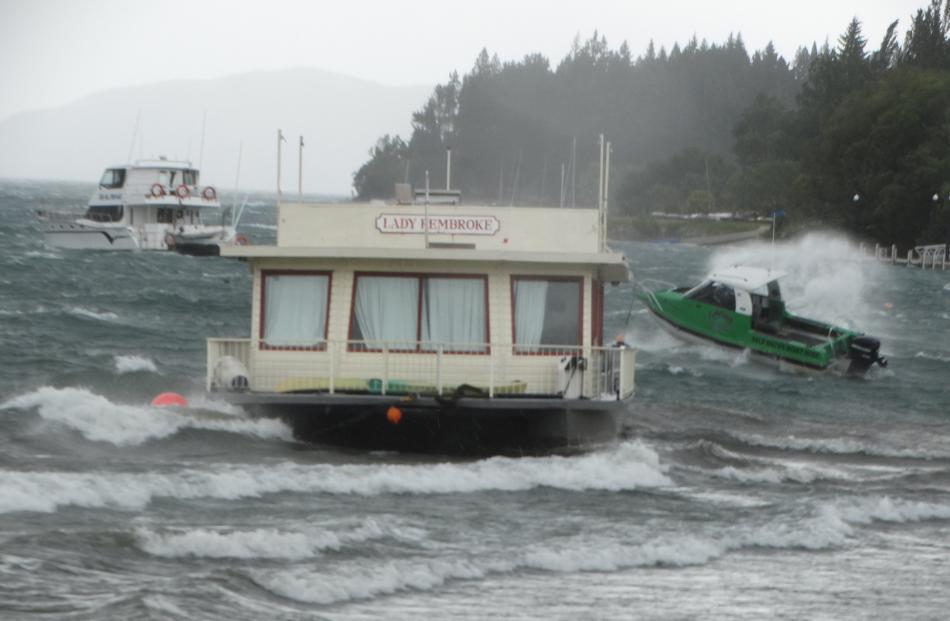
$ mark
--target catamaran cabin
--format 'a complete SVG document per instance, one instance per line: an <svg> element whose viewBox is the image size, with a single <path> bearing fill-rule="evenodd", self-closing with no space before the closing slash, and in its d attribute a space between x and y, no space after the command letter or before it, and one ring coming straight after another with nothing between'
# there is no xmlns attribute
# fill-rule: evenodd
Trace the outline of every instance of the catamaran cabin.
<svg viewBox="0 0 950 621"><path fill-rule="evenodd" d="M250 336L240 339L208 339L208 388L229 391L236 401L291 420L299 434L334 440L396 449L437 433L461 424L448 442L462 443L486 440L491 433L508 434L509 447L524 448L535 440L545 446L595 436L616 436L618 408L633 395L634 350L604 338L604 289L630 279L625 257L606 248L598 210L588 209L504 208L453 205L285 204L279 207L277 245L225 248L223 255L248 259L253 278ZM340 425L362 427L358 438L340 432ZM356 425L354 416L374 419L372 426ZM527 430L546 420L546 430Z"/></svg>

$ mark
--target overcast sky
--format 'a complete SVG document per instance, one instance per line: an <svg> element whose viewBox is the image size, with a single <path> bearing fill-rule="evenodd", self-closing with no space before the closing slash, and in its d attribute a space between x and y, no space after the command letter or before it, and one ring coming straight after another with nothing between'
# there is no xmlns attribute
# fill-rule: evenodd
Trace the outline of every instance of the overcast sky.
<svg viewBox="0 0 950 621"><path fill-rule="evenodd" d="M253 70L313 66L388 84L436 84L455 69L466 72L483 46L507 61L538 51L556 63L567 51L576 33L585 39L596 29L605 34L612 49L626 39L635 55L641 53L652 38L658 46L687 41L694 33L717 43L733 32L741 32L751 52L772 40L781 54L790 57L799 44L830 39L833 43L855 14L862 20L870 46L875 48L890 20L901 19L900 32L905 31L911 14L927 0L881 0L841 2L834 0L737 0L722 3L698 0L552 2L533 0L473 0L469 2L414 0L409 2L354 0L331 2L315 0L0 0L0 120L17 111L61 105L102 89L182 78L210 78Z"/></svg>

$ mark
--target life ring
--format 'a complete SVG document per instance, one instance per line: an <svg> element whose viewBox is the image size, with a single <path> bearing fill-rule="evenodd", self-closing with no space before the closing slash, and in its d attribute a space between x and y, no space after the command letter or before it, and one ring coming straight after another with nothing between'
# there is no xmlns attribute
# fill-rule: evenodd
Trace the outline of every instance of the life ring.
<svg viewBox="0 0 950 621"><path fill-rule="evenodd" d="M160 183L153 183L150 189L150 195L155 198L159 198L166 195L166 191L164 186Z"/></svg>
<svg viewBox="0 0 950 621"><path fill-rule="evenodd" d="M173 233L167 232L164 237L164 241L166 246L170 249L176 246L176 239Z"/></svg>
<svg viewBox="0 0 950 621"><path fill-rule="evenodd" d="M175 192L176 196L180 199L187 199L190 195L190 190L188 186L184 184L180 184L180 185L176 187Z"/></svg>
<svg viewBox="0 0 950 621"><path fill-rule="evenodd" d="M202 197L206 200L216 200L217 196L215 188L211 186L206 186L202 191Z"/></svg>
<svg viewBox="0 0 950 621"><path fill-rule="evenodd" d="M235 245L241 246L250 245L250 240L246 236L242 234L235 235L234 241Z"/></svg>

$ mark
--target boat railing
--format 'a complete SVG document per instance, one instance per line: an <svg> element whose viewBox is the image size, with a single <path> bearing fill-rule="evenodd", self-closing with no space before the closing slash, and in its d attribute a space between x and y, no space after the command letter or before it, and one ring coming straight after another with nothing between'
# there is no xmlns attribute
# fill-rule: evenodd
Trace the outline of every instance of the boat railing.
<svg viewBox="0 0 950 621"><path fill-rule="evenodd" d="M575 399L621 400L633 394L635 386L635 349L627 347L555 346L476 343L436 343L420 341L324 341L314 344L273 344L247 339L226 339L208 338L207 357L207 390L249 390L255 392L297 393L316 392L335 393L367 393L385 395L483 396L488 398L555 397ZM236 379L235 373L246 373L246 377Z"/></svg>
<svg viewBox="0 0 950 621"><path fill-rule="evenodd" d="M65 224L74 223L79 218L83 217L84 212L80 211L53 211L45 209L36 210L36 216L41 222L53 224Z"/></svg>

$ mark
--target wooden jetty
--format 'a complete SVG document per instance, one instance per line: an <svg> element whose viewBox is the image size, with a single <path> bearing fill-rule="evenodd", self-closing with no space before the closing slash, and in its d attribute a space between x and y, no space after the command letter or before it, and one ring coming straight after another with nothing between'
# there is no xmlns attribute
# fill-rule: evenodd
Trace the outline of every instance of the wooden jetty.
<svg viewBox="0 0 950 621"><path fill-rule="evenodd" d="M896 244L889 247L876 244L872 254L869 247L860 244L861 253L872 257L881 262L933 270L946 270L950 264L950 244L940 244L917 246L912 249L908 250L905 257L898 256L898 250Z"/></svg>

